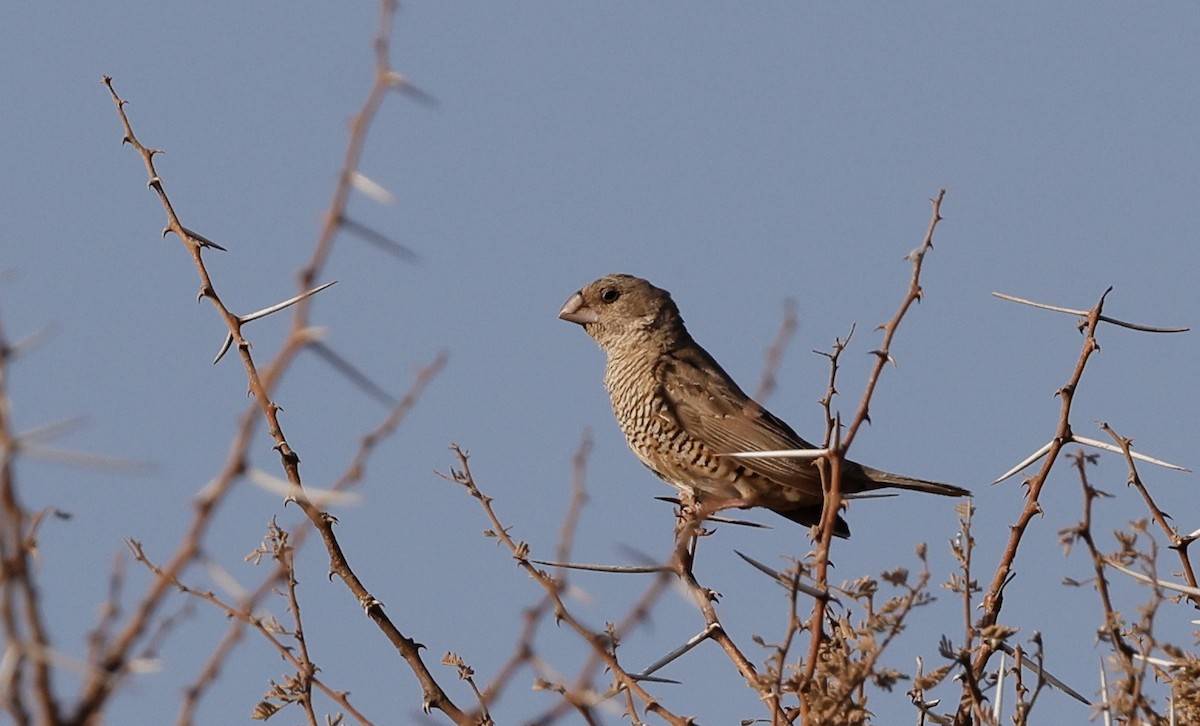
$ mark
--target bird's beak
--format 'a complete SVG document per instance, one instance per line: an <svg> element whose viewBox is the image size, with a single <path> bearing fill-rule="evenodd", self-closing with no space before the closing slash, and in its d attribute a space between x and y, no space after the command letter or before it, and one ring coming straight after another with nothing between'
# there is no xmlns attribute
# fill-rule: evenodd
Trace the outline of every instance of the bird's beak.
<svg viewBox="0 0 1200 726"><path fill-rule="evenodd" d="M599 317L594 310L585 306L581 293L576 292L566 301L558 313L558 317L563 320L583 325L598 322Z"/></svg>

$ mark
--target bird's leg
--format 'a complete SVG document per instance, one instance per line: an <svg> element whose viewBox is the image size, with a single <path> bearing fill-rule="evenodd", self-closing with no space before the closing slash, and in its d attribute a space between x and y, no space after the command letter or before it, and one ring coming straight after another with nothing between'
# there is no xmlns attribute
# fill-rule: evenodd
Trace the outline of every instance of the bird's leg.
<svg viewBox="0 0 1200 726"><path fill-rule="evenodd" d="M709 532L701 528L705 518L704 507L696 491L680 490L680 507L677 513L675 532L675 546L670 565L674 571L694 593L702 589L695 580L692 570L699 538Z"/></svg>
<svg viewBox="0 0 1200 726"><path fill-rule="evenodd" d="M696 491L688 489L681 489L679 493L679 508L676 521L675 534L677 542L682 536L695 537L700 533L699 525L703 522L706 515L705 508Z"/></svg>

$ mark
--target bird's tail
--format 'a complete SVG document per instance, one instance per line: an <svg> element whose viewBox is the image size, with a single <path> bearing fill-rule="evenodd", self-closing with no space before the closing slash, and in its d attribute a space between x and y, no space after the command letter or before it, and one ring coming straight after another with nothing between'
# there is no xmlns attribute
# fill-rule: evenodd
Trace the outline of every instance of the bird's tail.
<svg viewBox="0 0 1200 726"><path fill-rule="evenodd" d="M869 467L863 466L863 473L869 478L873 485L869 489L877 489L887 487L892 487L946 496L962 497L971 495L971 491L958 486L894 474Z"/></svg>

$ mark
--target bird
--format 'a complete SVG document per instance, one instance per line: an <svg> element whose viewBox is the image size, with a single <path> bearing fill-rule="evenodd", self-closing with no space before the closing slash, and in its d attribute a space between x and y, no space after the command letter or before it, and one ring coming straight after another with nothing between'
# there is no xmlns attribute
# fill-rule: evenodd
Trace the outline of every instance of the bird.
<svg viewBox="0 0 1200 726"><path fill-rule="evenodd" d="M824 496L819 470L812 461L787 458L740 458L727 455L743 452L817 448L799 436L789 425L748 396L705 349L693 340L670 293L641 278L626 274L612 274L595 280L571 295L558 313L559 319L580 325L606 354L604 382L618 424L635 456L656 475L711 513L719 509L764 507L802 525L817 525L821 522ZM847 460L842 465L841 491L850 496L889 487L957 497L971 494L962 487L885 472ZM842 538L850 536L849 525L838 515L833 534Z"/></svg>

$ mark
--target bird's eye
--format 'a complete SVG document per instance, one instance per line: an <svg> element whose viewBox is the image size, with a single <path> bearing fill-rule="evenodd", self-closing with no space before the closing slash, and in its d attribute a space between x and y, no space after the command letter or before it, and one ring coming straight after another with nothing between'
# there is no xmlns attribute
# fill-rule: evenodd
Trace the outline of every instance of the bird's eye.
<svg viewBox="0 0 1200 726"><path fill-rule="evenodd" d="M601 293L601 297L602 301L609 304L615 302L620 297L620 293L617 289L609 287L611 288L605 288Z"/></svg>

